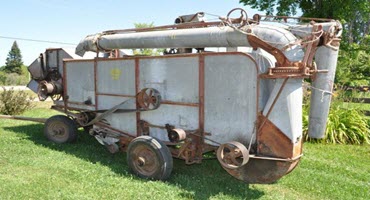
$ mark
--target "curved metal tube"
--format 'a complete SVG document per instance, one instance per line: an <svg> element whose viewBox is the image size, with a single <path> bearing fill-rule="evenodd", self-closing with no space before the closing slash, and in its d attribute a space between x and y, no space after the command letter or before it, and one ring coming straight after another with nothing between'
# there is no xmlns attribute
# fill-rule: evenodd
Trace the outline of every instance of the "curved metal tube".
<svg viewBox="0 0 370 200"><path fill-rule="evenodd" d="M245 33L242 32L228 26L224 26L222 27L216 27L196 28L184 29L164 30L145 32L134 32L113 34L105 35L101 34L89 35L80 42L76 48L76 54L83 56L86 51L97 51L117 49L151 48L193 48L216 47L251 47ZM293 43L298 39L290 32L282 28L278 27L263 25L251 25L244 28L251 30L252 33L269 44L279 49L282 49L288 45ZM285 52L288 59L297 60L296 49L293 53L289 52L299 46L289 47Z"/></svg>

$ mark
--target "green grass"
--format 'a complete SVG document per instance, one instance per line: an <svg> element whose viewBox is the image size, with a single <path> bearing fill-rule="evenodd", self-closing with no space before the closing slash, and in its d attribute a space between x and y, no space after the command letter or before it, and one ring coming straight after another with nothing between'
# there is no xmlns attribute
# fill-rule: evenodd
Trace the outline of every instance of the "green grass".
<svg viewBox="0 0 370 200"><path fill-rule="evenodd" d="M143 180L129 173L126 163L126 155L122 153L112 155L101 145L81 130L78 141L74 144L68 144L60 145L49 142L43 135L43 125L38 123L0 119L0 199L368 199L370 195L370 146L306 144L304 146L304 157L296 169L276 183L268 185L246 184L236 180L220 167L217 160L205 160L202 164L187 166L182 160L175 160L173 173L169 180L165 182ZM41 117L46 117L56 114L45 108L48 104L42 108L35 108L25 113L26 116Z"/></svg>
<svg viewBox="0 0 370 200"><path fill-rule="evenodd" d="M369 110L370 112L370 104L362 103L353 103L343 102L341 107L348 109L349 108L355 108L361 110Z"/></svg>

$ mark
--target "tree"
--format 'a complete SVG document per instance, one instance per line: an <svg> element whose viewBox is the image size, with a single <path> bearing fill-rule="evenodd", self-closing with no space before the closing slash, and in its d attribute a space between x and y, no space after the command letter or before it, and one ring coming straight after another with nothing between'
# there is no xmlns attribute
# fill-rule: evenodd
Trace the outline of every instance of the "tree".
<svg viewBox="0 0 370 200"><path fill-rule="evenodd" d="M296 15L299 8L302 12L302 17L328 18L333 19L340 19L345 27L343 36L344 44L344 48L353 43L360 43L363 38L370 33L370 0L241 0L239 1L245 5L249 5L253 8L257 9L261 11L266 11L266 15L272 15L276 12L277 15L287 16Z"/></svg>
<svg viewBox="0 0 370 200"><path fill-rule="evenodd" d="M9 50L8 56L6 59L6 64L4 68L4 71L10 73L16 73L20 75L22 74L22 70L21 68L23 65L22 57L20 49L19 49L16 41L14 41L10 51Z"/></svg>

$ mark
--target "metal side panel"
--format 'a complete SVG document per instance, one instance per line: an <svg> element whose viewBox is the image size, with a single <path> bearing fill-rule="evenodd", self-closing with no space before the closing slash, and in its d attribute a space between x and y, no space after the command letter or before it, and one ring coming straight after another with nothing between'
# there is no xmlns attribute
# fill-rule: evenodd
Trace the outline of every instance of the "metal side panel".
<svg viewBox="0 0 370 200"><path fill-rule="evenodd" d="M136 114L137 113L134 112L130 113L114 113L105 117L106 120L112 127L130 134L135 135L136 135L137 131L136 126ZM135 109L136 103L134 98L130 98L113 96L109 96L99 95L98 98L98 110L101 110L110 109L115 106L127 100L127 104L125 104L119 109Z"/></svg>
<svg viewBox="0 0 370 200"><path fill-rule="evenodd" d="M158 90L162 96L162 99L175 102L192 103L198 103L199 99L198 94L199 84L198 75L198 71L199 61L198 57L171 57L169 58L162 58L144 59L140 59L139 63L140 67L140 89L147 88L147 87L154 88Z"/></svg>
<svg viewBox="0 0 370 200"><path fill-rule="evenodd" d="M139 59L140 73L139 80L140 78L139 90L146 88L153 88L158 90L162 96L162 100L181 103L199 103L199 74L199 60L198 56L183 57L177 56L175 57ZM194 107L178 105L172 105L162 104L157 110L144 112L140 113L140 118L152 124L164 126L166 123L185 130L194 130L199 128L199 111L198 107ZM155 128L150 128L150 135L162 140L168 141L167 132L165 129Z"/></svg>
<svg viewBox="0 0 370 200"><path fill-rule="evenodd" d="M106 110L110 109L119 104L125 101L128 101L123 105L118 109L135 109L136 107L136 102L135 98L122 97L116 96L98 95L98 110Z"/></svg>
<svg viewBox="0 0 370 200"><path fill-rule="evenodd" d="M65 71L66 69L64 80L64 86L66 89L66 94L68 98L68 106L73 107L84 109L92 110L95 108L91 106L95 104L95 94L94 71L94 62L90 60L91 61L87 61L65 62ZM85 102L90 101L92 105L86 105Z"/></svg>
<svg viewBox="0 0 370 200"><path fill-rule="evenodd" d="M211 133L210 139L223 143L236 140L245 144L249 143L249 141L254 130L254 125L257 118L257 106L258 98L257 94L258 84L258 71L254 60L248 54L239 54L219 55L206 55L205 60L205 131Z"/></svg>
<svg viewBox="0 0 370 200"><path fill-rule="evenodd" d="M63 74L63 59L69 59L73 58L72 55L71 55L68 53L63 49L62 49L60 50L59 51L59 61L58 59L59 65L59 73L62 74Z"/></svg>
<svg viewBox="0 0 370 200"><path fill-rule="evenodd" d="M259 48L258 50L254 51L250 54L256 61L258 67L259 73L260 74L267 73L269 69L275 67L276 59L270 54L263 50ZM258 112L261 112L265 106L267 102L271 92L272 91L275 84L275 79L260 79L259 82L259 86L260 90L259 93L259 97Z"/></svg>
<svg viewBox="0 0 370 200"><path fill-rule="evenodd" d="M175 105L170 105L162 104L157 110L141 112L141 117L140 115L141 120L144 120L152 124L161 126L165 126L165 124L169 124L175 126L176 128L180 128L186 130L194 130L198 129L199 123L198 111L198 107L194 107ZM155 128L150 127L150 135L157 138L161 140L168 141L167 131L165 129Z"/></svg>
<svg viewBox="0 0 370 200"><path fill-rule="evenodd" d="M286 84L281 93L270 113L268 119L276 126L294 143L300 140L302 133L302 101L303 97L302 84L302 79L289 79ZM283 83L284 79L276 79L275 85L271 93L267 103L263 111L263 115L266 116L272 105Z"/></svg>
<svg viewBox="0 0 370 200"><path fill-rule="evenodd" d="M136 114L134 113L113 113L113 114L108 116L105 118L112 127L119 130L134 136L136 136L137 132L136 123Z"/></svg>
<svg viewBox="0 0 370 200"><path fill-rule="evenodd" d="M97 68L97 93L100 94L126 95L130 95L134 96L136 94L135 89L135 60L102 60L98 61Z"/></svg>

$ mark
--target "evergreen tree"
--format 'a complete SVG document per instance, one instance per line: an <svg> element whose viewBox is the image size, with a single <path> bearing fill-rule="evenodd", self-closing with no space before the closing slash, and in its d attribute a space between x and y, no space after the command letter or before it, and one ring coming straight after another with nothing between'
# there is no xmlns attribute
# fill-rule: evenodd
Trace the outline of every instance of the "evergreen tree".
<svg viewBox="0 0 370 200"><path fill-rule="evenodd" d="M6 59L6 64L3 70L9 73L13 73L22 74L22 70L21 68L23 64L22 57L20 49L19 49L16 41L15 40L10 50Z"/></svg>

